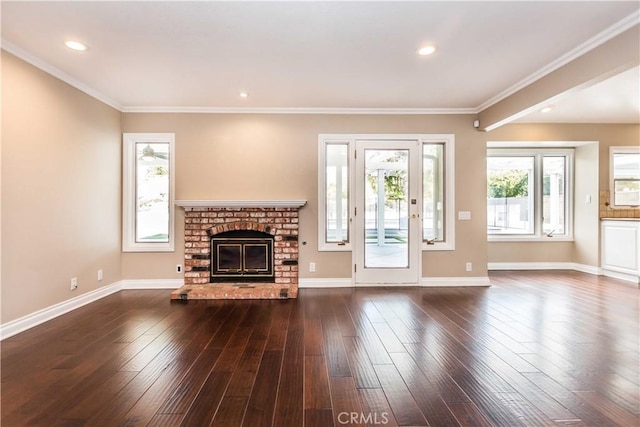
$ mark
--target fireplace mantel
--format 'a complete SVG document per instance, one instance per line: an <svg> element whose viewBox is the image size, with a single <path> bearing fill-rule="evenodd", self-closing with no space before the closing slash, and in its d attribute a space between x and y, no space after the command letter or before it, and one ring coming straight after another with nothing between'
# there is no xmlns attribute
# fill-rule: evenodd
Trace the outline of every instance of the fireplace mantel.
<svg viewBox="0 0 640 427"><path fill-rule="evenodd" d="M293 208L298 209L302 207L306 204L306 200L176 200L175 205L185 208Z"/></svg>

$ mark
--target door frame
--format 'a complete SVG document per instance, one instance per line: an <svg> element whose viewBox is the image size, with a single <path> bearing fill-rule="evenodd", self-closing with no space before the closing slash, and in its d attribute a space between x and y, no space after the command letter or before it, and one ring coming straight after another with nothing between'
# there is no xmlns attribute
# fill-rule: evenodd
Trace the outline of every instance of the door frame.
<svg viewBox="0 0 640 427"><path fill-rule="evenodd" d="M354 156L355 160L354 187L353 231L354 243L352 250L353 278L354 286L383 286L392 285L415 286L419 284L421 279L422 265L422 169L421 165L422 153L422 143L420 138L414 138L407 135L395 135L383 136L369 135L366 137L354 139ZM409 155L408 234L409 268L373 268L365 269L364 265L365 247L365 235L366 231L364 209L364 183L365 157L364 152L368 149L409 150Z"/></svg>

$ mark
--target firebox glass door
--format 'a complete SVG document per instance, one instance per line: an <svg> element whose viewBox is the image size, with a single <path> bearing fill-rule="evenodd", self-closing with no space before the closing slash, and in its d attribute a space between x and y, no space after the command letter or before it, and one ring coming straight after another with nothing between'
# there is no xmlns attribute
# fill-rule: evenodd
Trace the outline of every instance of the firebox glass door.
<svg viewBox="0 0 640 427"><path fill-rule="evenodd" d="M419 172L420 144L416 141L356 141L356 209L355 216L356 246L354 256L356 284L395 283L417 284L419 275L420 236L421 222L420 218L421 206Z"/></svg>

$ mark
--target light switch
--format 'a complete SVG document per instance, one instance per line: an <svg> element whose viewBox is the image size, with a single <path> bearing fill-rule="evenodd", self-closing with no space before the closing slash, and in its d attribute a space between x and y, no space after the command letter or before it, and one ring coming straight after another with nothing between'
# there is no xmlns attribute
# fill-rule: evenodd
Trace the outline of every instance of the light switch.
<svg viewBox="0 0 640 427"><path fill-rule="evenodd" d="M458 220L470 220L471 218L471 212L469 211L459 211L458 214Z"/></svg>

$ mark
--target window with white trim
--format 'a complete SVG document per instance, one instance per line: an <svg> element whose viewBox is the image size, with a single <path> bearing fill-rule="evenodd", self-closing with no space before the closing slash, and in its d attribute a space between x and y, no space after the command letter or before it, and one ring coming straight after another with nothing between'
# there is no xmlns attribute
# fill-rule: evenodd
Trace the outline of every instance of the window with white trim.
<svg viewBox="0 0 640 427"><path fill-rule="evenodd" d="M328 243L332 243L349 242L349 170L348 163L349 145L346 143L328 143L326 147L326 173L325 177L326 201L325 210L326 216L325 231L326 229L325 240Z"/></svg>
<svg viewBox="0 0 640 427"><path fill-rule="evenodd" d="M640 206L640 148L636 147L610 147L610 203L613 208L623 208L636 207Z"/></svg>
<svg viewBox="0 0 640 427"><path fill-rule="evenodd" d="M351 250L350 231L350 207L352 203L351 196L351 169L350 160L353 156L352 152L353 146L350 139L327 139L321 138L319 145L319 236L319 251L334 251Z"/></svg>
<svg viewBox="0 0 640 427"><path fill-rule="evenodd" d="M173 133L124 133L123 138L123 252L161 252L174 250L174 147L175 137Z"/></svg>
<svg viewBox="0 0 640 427"><path fill-rule="evenodd" d="M422 143L422 221L423 226L422 235L422 250L455 250L455 134L426 134L419 137Z"/></svg>
<svg viewBox="0 0 640 427"><path fill-rule="evenodd" d="M351 232L351 210L354 204L352 189L355 185L354 181L352 160L355 152L355 141L360 138L368 140L409 139L413 138L421 142L423 159L422 164L423 223L422 236L422 250L453 250L455 246L454 195L455 159L455 136L450 134L442 135L429 134L419 135L342 135L319 135L318 168L318 187L319 191L318 204L318 250L323 251L352 251Z"/></svg>
<svg viewBox="0 0 640 427"><path fill-rule="evenodd" d="M445 216L444 194L445 178L444 155L445 143L423 143L423 214L422 218L423 224L423 241L431 243L436 241L441 242L445 240L445 225L446 221Z"/></svg>
<svg viewBox="0 0 640 427"><path fill-rule="evenodd" d="M571 197L573 186L573 150L559 149L488 149L487 154L487 232L490 238L497 239L503 238L544 239L552 237L570 239L572 235L572 201Z"/></svg>

